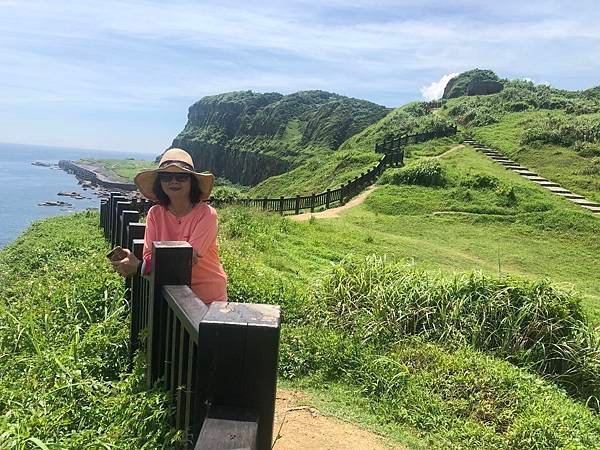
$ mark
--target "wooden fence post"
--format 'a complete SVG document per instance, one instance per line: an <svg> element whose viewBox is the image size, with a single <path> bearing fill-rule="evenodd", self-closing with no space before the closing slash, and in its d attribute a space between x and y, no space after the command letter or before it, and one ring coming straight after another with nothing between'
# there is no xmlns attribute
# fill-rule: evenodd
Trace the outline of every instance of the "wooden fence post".
<svg viewBox="0 0 600 450"><path fill-rule="evenodd" d="M196 449L218 448L270 450L272 444L274 409L276 391L280 320L279 306L215 302L210 305L199 326L199 350L198 367L204 369L198 371L198 399L205 399L204 407L208 406L208 413L196 444ZM240 430L239 435L230 436L232 428ZM217 446L224 441L228 446Z"/></svg>
<svg viewBox="0 0 600 450"><path fill-rule="evenodd" d="M121 216L122 212L130 207L130 203L123 197L124 200L120 200L117 196L114 211L113 234L111 242L112 246L120 245L121 239L120 232L121 232L120 228Z"/></svg>
<svg viewBox="0 0 600 450"><path fill-rule="evenodd" d="M295 213L296 215L299 214L300 206L300 195L298 195L296 196L295 205Z"/></svg>
<svg viewBox="0 0 600 450"><path fill-rule="evenodd" d="M108 220L106 237L111 244L112 242L113 231L114 215L114 211L116 204L117 199L125 199L117 192L111 192L110 195L109 201Z"/></svg>
<svg viewBox="0 0 600 450"><path fill-rule="evenodd" d="M149 302L149 316L147 348L147 385L150 389L156 381L164 375L165 341L167 314L167 307L162 295L162 286L167 285L191 285L192 248L189 243L182 241L154 241L152 255L152 277Z"/></svg>
<svg viewBox="0 0 600 450"><path fill-rule="evenodd" d="M124 210L121 215L120 222L120 234L122 240L117 244L124 248L129 248L128 245L129 240L128 231L128 227L130 223L134 223L139 221L140 215L138 211L132 210Z"/></svg>
<svg viewBox="0 0 600 450"><path fill-rule="evenodd" d="M105 226L107 211L108 204L107 200L103 199L102 199L100 203L100 225L102 229L104 236L106 236L106 226Z"/></svg>
<svg viewBox="0 0 600 450"><path fill-rule="evenodd" d="M283 216L284 212L284 196L281 196L279 202L279 211L281 216Z"/></svg>
<svg viewBox="0 0 600 450"><path fill-rule="evenodd" d="M133 360L135 353L139 347L140 318L140 311L141 307L140 303L141 297L140 292L142 285L142 276L135 276L130 279L129 285L130 321L130 327L129 370L133 370ZM130 224L129 233L131 241L128 247L138 259L143 260L143 252L145 224L136 223L138 224Z"/></svg>
<svg viewBox="0 0 600 450"><path fill-rule="evenodd" d="M329 209L330 205L331 191L332 190L328 189L326 191L326 196L325 205L326 209Z"/></svg>
<svg viewBox="0 0 600 450"><path fill-rule="evenodd" d="M314 213L315 205L315 193L312 193L310 201L310 207L311 213Z"/></svg>

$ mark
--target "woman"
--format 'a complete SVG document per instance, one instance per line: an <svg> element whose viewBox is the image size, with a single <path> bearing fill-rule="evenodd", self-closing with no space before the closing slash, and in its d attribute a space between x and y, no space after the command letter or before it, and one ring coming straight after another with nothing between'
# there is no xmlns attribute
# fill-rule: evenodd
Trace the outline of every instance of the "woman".
<svg viewBox="0 0 600 450"><path fill-rule="evenodd" d="M222 267L218 253L217 240L218 220L216 210L204 202L210 195L215 180L212 174L195 172L191 156L182 149L173 148L164 153L156 170L144 171L135 176L134 181L140 192L149 199L158 203L148 211L144 240L143 261L138 260L127 248L125 258L111 262L116 271L125 276L130 276L136 273L149 273L151 265L152 243L156 241L188 241L193 248L192 275L191 289L205 304L227 300L227 277Z"/></svg>

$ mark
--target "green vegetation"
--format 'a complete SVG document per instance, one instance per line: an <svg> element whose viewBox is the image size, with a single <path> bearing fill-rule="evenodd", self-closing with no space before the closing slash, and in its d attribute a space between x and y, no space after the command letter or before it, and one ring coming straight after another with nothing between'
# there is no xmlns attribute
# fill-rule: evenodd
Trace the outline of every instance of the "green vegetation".
<svg viewBox="0 0 600 450"><path fill-rule="evenodd" d="M581 92L572 92L558 89L545 85L536 85L529 81L517 80L503 80L504 89L499 93L493 95L456 98L448 101L446 105L448 114L463 125L472 127L483 126L498 122L504 115L516 112L540 110L561 110L570 114L588 114L600 111L600 99Z"/></svg>
<svg viewBox="0 0 600 450"><path fill-rule="evenodd" d="M450 275L457 268L489 267L488 273L494 273L494 264L502 264L502 273L515 272L513 263L494 253L499 238L518 239L509 251L510 259L535 252L534 258L542 260L546 275L555 278L567 268L543 259L556 250L562 254L563 262L573 257L586 264L566 240L557 242L558 230L541 231L534 226L498 224L494 217L472 221L449 217L439 221L429 215L383 217L358 208L338 220L298 223L240 208L228 208L221 212L224 256L234 298L279 303L286 313L281 352L280 375L292 381L291 387L311 387L316 396L326 396L332 412L350 408L361 421L378 424L374 428L423 448L594 448L600 435L598 414L568 398L562 390L528 371L538 371L568 387L575 381L581 390L571 392L585 401L597 392L598 344L585 323L578 297L541 281L530 282L513 278L495 278L480 274ZM403 259L428 261L427 267L442 267L445 275L405 265ZM583 232L571 240L592 243L594 232ZM366 255L387 253L390 263L377 259L360 260ZM597 280L597 269L590 264L584 270ZM520 369L496 358L503 357L530 370ZM561 352L559 358L542 352L546 350ZM460 241L468 238L471 248L465 249ZM350 248L355 257L344 260ZM474 185L488 185L486 181L475 180ZM543 339L559 339L550 345ZM581 377L574 381L560 376ZM360 404L360 414L351 407ZM563 370L578 365L577 371ZM590 226L598 226L590 216ZM436 234L437 242L427 242Z"/></svg>
<svg viewBox="0 0 600 450"><path fill-rule="evenodd" d="M144 160L126 159L101 159L85 158L75 162L94 166L102 174L112 180L132 182L135 175L143 170L151 170L156 168L157 164L156 162Z"/></svg>
<svg viewBox="0 0 600 450"><path fill-rule="evenodd" d="M447 102L441 115L451 117L464 127L464 131L478 140L510 157L521 164L575 192L600 203L600 191L599 164L600 148L598 143L600 134L600 98L597 87L576 93L520 80L503 80L504 89L500 93L492 95L454 98Z"/></svg>
<svg viewBox="0 0 600 450"><path fill-rule="evenodd" d="M420 160L405 167L398 169L393 169L386 172L380 179L380 184L411 184L427 186L436 186L445 184L445 178L441 164L437 160L431 159Z"/></svg>
<svg viewBox="0 0 600 450"><path fill-rule="evenodd" d="M250 190L250 194L255 197L278 197L282 195L292 195L324 192L327 188L336 189L342 184L361 174L377 164L382 155L374 153L375 143L384 141L398 135L413 134L426 131L447 131L453 124L445 118L435 115L427 114L421 102L414 102L393 111L380 120L344 142L337 151L326 155L317 155L307 160L295 168L283 174L269 178ZM443 143L456 143L461 137L455 136L440 141L436 139L437 144ZM411 153L411 146L407 146L407 154Z"/></svg>
<svg viewBox="0 0 600 450"><path fill-rule="evenodd" d="M584 156L586 149L593 149L595 144L584 141L575 140L571 147L554 143L545 143L552 140L546 124L569 119L562 111L532 111L530 112L514 113L505 115L499 123L483 127L473 128L469 130L476 139L499 151L539 174L559 184L596 202L600 202L600 178L597 157ZM580 116L579 120L586 121L597 120L597 114L589 117ZM535 136L543 138L538 140L531 140Z"/></svg>
<svg viewBox="0 0 600 450"><path fill-rule="evenodd" d="M600 91L567 92L522 81L501 80L504 88L499 94L453 98L432 115L419 102L391 111L317 90L288 95L241 92L208 97L190 109L190 120L181 137L201 145L230 149L238 145L295 162L290 172L267 180L250 190L223 181L214 192L220 196L274 196L332 189L378 162L373 145L394 135L450 127L455 119L464 129L459 135L406 146L406 167L387 170L363 204L344 212L340 218L299 222L246 208L228 207L220 210L220 251L228 276L231 301L276 303L284 310L279 374L284 386L307 390L324 411L343 415L414 448L560 448L577 449L600 448L600 328L600 241L600 221L590 213L507 170L473 149L459 144L466 133L566 187L600 201L598 149ZM143 361L137 360L133 374L126 373L128 328L122 281L107 268L103 255L107 249L98 230L96 214L85 213L36 223L24 236L0 252L0 448L173 448L178 437L168 425L168 408L160 392L142 390ZM448 88L468 94L473 81L497 81L483 71L471 71Z"/></svg>
<svg viewBox="0 0 600 450"><path fill-rule="evenodd" d="M475 69L465 72L450 80L445 88L443 96L444 99L459 97L467 95L471 95L474 86L480 85L491 82L499 82L499 78L493 71L489 70Z"/></svg>
<svg viewBox="0 0 600 450"><path fill-rule="evenodd" d="M597 395L597 343L585 319L597 320L600 289L597 264L599 226L597 219L496 165L470 148L460 148L434 160L446 179L443 185L423 186L403 183L380 186L366 201L340 219L300 223L243 208L230 207L220 211L220 248L229 279L230 300L282 304L285 322L282 334L280 373L288 386L302 388L311 384L315 397L327 398L333 411L342 403L361 421L416 448L594 448L600 435L600 423L592 396ZM166 423L167 410L160 393L140 391L141 364L132 375L125 374L127 319L121 303L122 283L102 262L106 247L96 227L97 214L82 214L38 223L26 235L0 253L1 275L0 352L4 355L0 388L4 448L26 448L39 441L51 448L101 447L140 448L141 436L150 442L146 448L169 448L176 437ZM501 204L497 189L511 185L517 203ZM441 153L425 143L411 146L411 155ZM471 199L459 198L453 205L446 199L460 190L471 190ZM421 205L421 209L395 209L403 201ZM530 212L529 204L545 204L544 210ZM464 208L480 208L479 214L465 215ZM455 271L476 269L484 272L455 275ZM367 255L387 255L387 262ZM443 147L456 145L440 140ZM550 278L557 286L539 278Z"/></svg>
<svg viewBox="0 0 600 450"><path fill-rule="evenodd" d="M277 93L258 94L250 91L234 92L206 97L191 106L187 124L175 141L184 148L188 148L185 143L194 143L189 147L216 146L223 149L255 152L293 161L318 153L322 154L336 148L346 139L384 116L389 111L385 107L366 101L317 90L318 91L303 91L284 96Z"/></svg>
<svg viewBox="0 0 600 450"><path fill-rule="evenodd" d="M59 217L36 223L22 236L0 252L0 449L74 449L87 448L158 449L176 438L169 425L169 409L161 392L145 391L142 378L143 368L139 360L133 373L127 374L128 311L123 301L124 288L122 279L109 269L104 256L108 247L97 225L98 214L82 213L64 217Z"/></svg>

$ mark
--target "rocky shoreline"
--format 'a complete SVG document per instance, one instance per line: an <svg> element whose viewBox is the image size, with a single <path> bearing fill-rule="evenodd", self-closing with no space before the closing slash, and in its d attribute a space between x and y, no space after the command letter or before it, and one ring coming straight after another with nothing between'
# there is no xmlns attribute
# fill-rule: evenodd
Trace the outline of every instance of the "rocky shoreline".
<svg viewBox="0 0 600 450"><path fill-rule="evenodd" d="M128 197L139 197L135 184L118 180L110 179L99 171L97 167L87 164L78 163L68 160L60 160L58 164L59 168L76 176L83 188L92 188L96 190L95 194L101 198L108 198L111 192L119 192Z"/></svg>

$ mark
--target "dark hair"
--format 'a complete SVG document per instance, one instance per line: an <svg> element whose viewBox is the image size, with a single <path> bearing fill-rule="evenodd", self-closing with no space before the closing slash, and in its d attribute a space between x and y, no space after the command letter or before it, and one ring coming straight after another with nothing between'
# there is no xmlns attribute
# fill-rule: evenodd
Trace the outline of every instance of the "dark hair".
<svg viewBox="0 0 600 450"><path fill-rule="evenodd" d="M153 186L153 191L158 200L158 204L164 206L168 206L170 202L169 198L162 188L160 180L156 175ZM197 181L196 177L190 174L190 181L191 185L189 197L192 204L196 204L201 200L202 194Z"/></svg>

